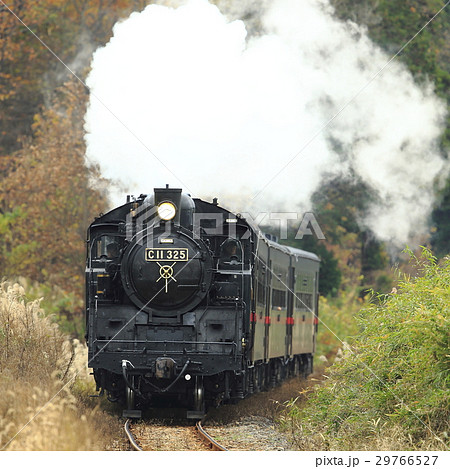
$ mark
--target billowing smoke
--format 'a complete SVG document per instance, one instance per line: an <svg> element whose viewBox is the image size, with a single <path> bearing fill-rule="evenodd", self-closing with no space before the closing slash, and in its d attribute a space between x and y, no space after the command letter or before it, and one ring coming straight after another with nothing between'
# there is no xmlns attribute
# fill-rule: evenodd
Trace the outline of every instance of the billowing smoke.
<svg viewBox="0 0 450 469"><path fill-rule="evenodd" d="M153 5L114 26L114 35L108 44L95 52L87 83L92 91L86 122L87 159L99 163L105 177L121 182L121 197L114 196L114 203L123 202L123 193L146 193L167 183L207 199L217 196L223 205L242 212L307 210L312 193L319 188L324 174L346 177L350 174L362 179L379 198L364 221L380 238L403 242L412 234L423 230L432 204L432 182L447 169L436 148L445 118L445 106L436 97L431 86L418 86L404 66L395 60L384 68L390 58L370 41L362 27L337 20L327 0L278 0L271 2L259 19L263 34L247 36L244 21L231 21L206 0L191 0L177 8Z"/></svg>

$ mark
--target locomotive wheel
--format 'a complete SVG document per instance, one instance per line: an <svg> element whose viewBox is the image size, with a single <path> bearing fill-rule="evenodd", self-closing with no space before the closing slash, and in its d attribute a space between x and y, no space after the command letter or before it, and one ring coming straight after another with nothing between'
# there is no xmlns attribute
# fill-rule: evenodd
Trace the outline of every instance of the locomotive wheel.
<svg viewBox="0 0 450 469"><path fill-rule="evenodd" d="M126 401L127 409L130 410L134 410L135 406L135 391L130 388L131 387L126 386ZM132 376L128 379L130 379L130 383L134 388L135 386L135 378L136 377Z"/></svg>
<svg viewBox="0 0 450 469"><path fill-rule="evenodd" d="M254 374L254 392L260 392L261 390L261 376L260 365L255 365Z"/></svg>
<svg viewBox="0 0 450 469"><path fill-rule="evenodd" d="M294 376L298 376L300 373L300 365L298 357L294 357Z"/></svg>
<svg viewBox="0 0 450 469"><path fill-rule="evenodd" d="M255 391L255 377L256 373L255 372L255 368L253 367L254 368L249 369L248 378L248 392L249 394L253 394Z"/></svg>
<svg viewBox="0 0 450 469"><path fill-rule="evenodd" d="M312 374L313 372L313 357L310 353L308 356L308 362L307 371L308 375Z"/></svg>
<svg viewBox="0 0 450 469"><path fill-rule="evenodd" d="M313 370L313 365L312 356L309 354L304 356L303 361L302 378L306 379L312 372Z"/></svg>
<svg viewBox="0 0 450 469"><path fill-rule="evenodd" d="M194 410L197 411L204 411L205 407L204 396L203 377L201 376L196 376L195 378L194 399Z"/></svg>

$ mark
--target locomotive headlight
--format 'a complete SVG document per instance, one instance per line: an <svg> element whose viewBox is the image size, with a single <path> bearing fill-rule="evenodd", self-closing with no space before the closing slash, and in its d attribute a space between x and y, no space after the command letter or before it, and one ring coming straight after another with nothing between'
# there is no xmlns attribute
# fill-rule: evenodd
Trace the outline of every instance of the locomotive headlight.
<svg viewBox="0 0 450 469"><path fill-rule="evenodd" d="M175 205L170 202L163 202L158 206L157 210L158 216L163 220L168 221L174 218L176 214L176 209Z"/></svg>

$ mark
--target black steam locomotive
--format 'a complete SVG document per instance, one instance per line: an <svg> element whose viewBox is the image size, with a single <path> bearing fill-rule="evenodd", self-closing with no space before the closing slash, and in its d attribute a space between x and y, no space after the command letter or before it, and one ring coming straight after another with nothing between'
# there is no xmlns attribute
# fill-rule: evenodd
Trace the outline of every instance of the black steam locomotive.
<svg viewBox="0 0 450 469"><path fill-rule="evenodd" d="M287 377L311 372L318 324L318 281L319 259L315 254L280 245L265 236L246 219L219 206L216 199L211 203L192 198L179 190L166 187L135 199L129 196L125 204L96 219L89 228L86 273L86 335L89 352L89 367L93 368L97 389L107 393L109 399L124 402L126 416L139 417L142 408L154 406L164 396L171 402L188 408L188 418L201 417L208 406L233 401L275 385Z"/></svg>

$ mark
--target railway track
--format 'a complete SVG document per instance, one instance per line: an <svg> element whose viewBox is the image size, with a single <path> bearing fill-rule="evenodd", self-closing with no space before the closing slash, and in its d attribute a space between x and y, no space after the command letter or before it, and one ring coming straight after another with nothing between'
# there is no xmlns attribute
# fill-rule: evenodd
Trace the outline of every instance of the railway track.
<svg viewBox="0 0 450 469"><path fill-rule="evenodd" d="M139 451L143 451L143 450L139 445L135 439L130 429L130 419L127 419L124 426L124 429L127 437L133 450Z"/></svg>
<svg viewBox="0 0 450 469"><path fill-rule="evenodd" d="M134 435L130 427L131 422L129 419L125 422L124 429L127 437L133 450L140 451L159 450L163 449L173 450L172 444L177 448L183 450L203 450L207 449L215 451L227 451L227 449L214 440L203 428L199 420L195 426L175 427L169 427L162 425L150 425L151 432L146 432L141 430L141 434L139 438ZM170 428L172 435L167 438L167 428ZM164 440L157 435L166 434ZM152 439L146 440L147 435L152 435ZM180 441L178 444L172 440L176 439Z"/></svg>
<svg viewBox="0 0 450 469"><path fill-rule="evenodd" d="M201 420L196 423L196 428L198 432L210 447L210 449L217 451L228 451L226 448L221 445L208 434L203 428L201 424Z"/></svg>

